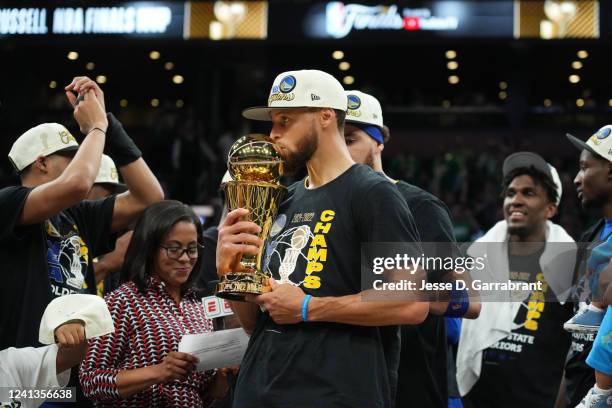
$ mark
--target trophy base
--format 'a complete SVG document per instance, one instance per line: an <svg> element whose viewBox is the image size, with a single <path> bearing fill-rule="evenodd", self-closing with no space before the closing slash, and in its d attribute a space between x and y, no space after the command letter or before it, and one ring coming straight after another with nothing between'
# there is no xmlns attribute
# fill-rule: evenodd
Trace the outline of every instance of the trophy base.
<svg viewBox="0 0 612 408"><path fill-rule="evenodd" d="M218 297L230 300L239 301L245 301L245 295L258 295L271 291L270 286L268 284L268 276L259 273L237 272L230 272L223 276L217 286L215 295Z"/></svg>

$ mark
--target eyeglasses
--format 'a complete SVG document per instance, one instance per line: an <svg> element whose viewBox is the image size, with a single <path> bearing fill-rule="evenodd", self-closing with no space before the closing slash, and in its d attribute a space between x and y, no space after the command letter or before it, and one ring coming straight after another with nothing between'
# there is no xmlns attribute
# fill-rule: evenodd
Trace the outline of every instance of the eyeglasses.
<svg viewBox="0 0 612 408"><path fill-rule="evenodd" d="M168 258L175 260L178 260L186 253L189 259L197 259L199 255L199 247L204 247L199 244L196 246L192 246L185 248L178 246L168 246L160 245L161 248L165 249L167 254Z"/></svg>

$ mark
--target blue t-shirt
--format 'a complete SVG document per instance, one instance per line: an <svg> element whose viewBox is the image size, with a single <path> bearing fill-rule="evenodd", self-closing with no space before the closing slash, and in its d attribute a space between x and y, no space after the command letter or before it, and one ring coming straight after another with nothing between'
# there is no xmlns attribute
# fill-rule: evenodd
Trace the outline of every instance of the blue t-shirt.
<svg viewBox="0 0 612 408"><path fill-rule="evenodd" d="M604 227L601 232L600 236L600 240L602 240L602 241L609 237L612 232L612 219L610 220L606 219Z"/></svg>

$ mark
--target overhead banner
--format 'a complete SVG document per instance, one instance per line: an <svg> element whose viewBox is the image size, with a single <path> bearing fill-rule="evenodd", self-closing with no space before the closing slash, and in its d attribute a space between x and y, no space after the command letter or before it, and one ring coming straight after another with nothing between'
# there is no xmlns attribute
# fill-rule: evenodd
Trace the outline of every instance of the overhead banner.
<svg viewBox="0 0 612 408"><path fill-rule="evenodd" d="M219 1L215 2L188 2L189 23L185 38L196 39L225 40L267 39L268 21L268 1Z"/></svg>
<svg viewBox="0 0 612 408"><path fill-rule="evenodd" d="M574 1L566 0L562 1L516 0L516 16L517 20L515 37L520 38L556 39L575 38L600 38L599 13L599 2L594 0L586 0Z"/></svg>
<svg viewBox="0 0 612 408"><path fill-rule="evenodd" d="M57 2L57 6L48 6L48 2L36 1L19 2L15 0L0 6L0 38L37 37L69 38L77 36L92 37L155 38L220 40L267 39L283 42L299 40L384 41L401 41L413 39L482 38L528 38L551 39L576 38L600 38L600 3L595 0L481 0L437 0L381 2L346 2L340 1L318 2L220 1L175 2L171 1L139 1L111 4L86 2Z"/></svg>
<svg viewBox="0 0 612 408"><path fill-rule="evenodd" d="M409 1L377 4L367 3L338 2L312 3L306 4L294 3L288 4L270 3L270 17L269 38L274 39L300 38L307 39L379 40L398 40L414 38L487 37L513 37L514 2L502 1L426 1L419 2Z"/></svg>
<svg viewBox="0 0 612 408"><path fill-rule="evenodd" d="M149 37L182 38L184 33L185 8L184 3L169 2L131 2L117 4L110 6L98 6L90 5L81 7L73 4L69 7L62 6L50 7L26 8L22 7L0 8L0 37L51 36L105 36L112 35L134 37Z"/></svg>

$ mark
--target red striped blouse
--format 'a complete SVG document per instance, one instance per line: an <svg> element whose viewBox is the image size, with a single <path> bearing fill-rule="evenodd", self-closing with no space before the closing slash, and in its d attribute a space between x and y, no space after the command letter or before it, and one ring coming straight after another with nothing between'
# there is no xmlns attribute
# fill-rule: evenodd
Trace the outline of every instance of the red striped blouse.
<svg viewBox="0 0 612 408"><path fill-rule="evenodd" d="M159 364L170 351L178 351L178 345L183 335L207 332L212 331L212 322L205 317L203 305L191 292L186 293L178 305L165 289L165 283L158 279L151 277L145 295L141 294L133 282L126 283L105 297L109 309L115 326L115 332L105 336L90 340L87 354L80 367L79 377L85 395L91 399L97 407L193 407L207 406L211 401L206 395L206 387L212 377L213 371L191 373L185 380L178 380L154 385L124 400L119 395L116 382L118 371L135 369Z"/></svg>

